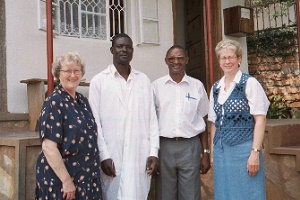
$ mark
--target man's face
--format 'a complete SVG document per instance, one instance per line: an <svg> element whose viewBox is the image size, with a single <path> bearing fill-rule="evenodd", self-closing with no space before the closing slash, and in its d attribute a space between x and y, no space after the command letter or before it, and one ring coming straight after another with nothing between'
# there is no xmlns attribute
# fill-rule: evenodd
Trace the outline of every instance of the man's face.
<svg viewBox="0 0 300 200"><path fill-rule="evenodd" d="M170 75L174 74L183 74L185 71L186 64L188 63L189 59L183 50L178 48L173 48L175 49L171 49L165 59L166 64L167 64L169 69L169 73Z"/></svg>
<svg viewBox="0 0 300 200"><path fill-rule="evenodd" d="M125 65L129 64L132 59L133 55L133 51L132 42L129 38L123 37L119 37L121 38L117 38L114 44L115 45L111 47L110 50L113 55L113 59L114 63L118 64Z"/></svg>

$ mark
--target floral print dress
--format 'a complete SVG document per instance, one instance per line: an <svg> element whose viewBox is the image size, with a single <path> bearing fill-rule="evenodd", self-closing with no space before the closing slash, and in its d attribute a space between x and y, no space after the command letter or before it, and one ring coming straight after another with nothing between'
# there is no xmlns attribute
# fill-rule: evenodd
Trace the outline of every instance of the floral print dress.
<svg viewBox="0 0 300 200"><path fill-rule="evenodd" d="M65 165L76 187L76 199L94 199L98 200L102 199L101 195L102 193L100 179L100 168L99 152L97 144L97 127L87 99L81 94L76 92L76 98L71 97L62 87L61 85L58 85L53 92L45 101L41 111L39 124L40 132L40 139L42 144L43 139L46 138L57 143L57 144ZM37 185L36 190L36 200L43 199L56 199L58 200L63 199L61 190L62 184L60 180L56 175L48 163L42 150L38 157L36 167L36 181Z"/></svg>

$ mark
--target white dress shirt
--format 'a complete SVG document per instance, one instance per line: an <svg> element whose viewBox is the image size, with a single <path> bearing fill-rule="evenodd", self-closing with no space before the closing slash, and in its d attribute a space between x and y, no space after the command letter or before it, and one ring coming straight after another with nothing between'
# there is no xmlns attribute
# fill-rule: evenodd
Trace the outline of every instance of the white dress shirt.
<svg viewBox="0 0 300 200"><path fill-rule="evenodd" d="M208 107L209 103L206 91L202 83L198 80L189 76L185 75L180 83L177 83L168 75L156 80L152 83L155 99L155 104L158 117L159 124L160 136L170 138L179 137L190 138L195 136L201 133L205 130L205 122L203 118L207 115L208 111Z"/></svg>
<svg viewBox="0 0 300 200"><path fill-rule="evenodd" d="M253 115L266 115L269 107L270 103L261 85L254 77L250 77L247 82L246 85L246 98L248 99L248 103L250 108L250 114ZM225 90L225 76L223 76L220 80L218 85L217 88L221 88L220 89L218 100L218 104L219 102L222 106L223 105L230 95L236 85L240 81L242 74L243 73L239 70L236 75L234 79L230 84L230 88L226 91ZM209 107L208 120L214 123L217 117L215 112L213 108L214 106L213 92L213 88L211 88L210 97Z"/></svg>

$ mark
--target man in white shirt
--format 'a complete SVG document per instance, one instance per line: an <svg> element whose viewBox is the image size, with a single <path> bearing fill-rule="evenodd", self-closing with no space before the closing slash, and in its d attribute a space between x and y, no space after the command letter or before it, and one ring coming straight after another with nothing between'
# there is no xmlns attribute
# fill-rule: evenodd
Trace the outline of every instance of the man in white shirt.
<svg viewBox="0 0 300 200"><path fill-rule="evenodd" d="M159 123L160 139L159 165L160 173L156 178L156 188L157 200L201 200L200 187L200 173L204 174L210 169L209 158L208 137L204 117L207 115L209 102L204 86L200 81L185 74L185 67L189 60L184 48L178 45L173 45L167 52L165 61L169 69L169 74L153 82L152 84L155 96L155 105Z"/></svg>
<svg viewBox="0 0 300 200"><path fill-rule="evenodd" d="M133 55L133 43L130 37L125 34L117 34L112 41L112 46L110 50L113 55L113 64L108 66L109 67L92 78L90 85L89 99L91 106L98 128L98 142L101 164L101 174L103 195L105 200L146 200L149 192L150 186L151 175L156 173L158 162L158 157L159 139L158 126L150 80L145 74L133 69L130 65Z"/></svg>

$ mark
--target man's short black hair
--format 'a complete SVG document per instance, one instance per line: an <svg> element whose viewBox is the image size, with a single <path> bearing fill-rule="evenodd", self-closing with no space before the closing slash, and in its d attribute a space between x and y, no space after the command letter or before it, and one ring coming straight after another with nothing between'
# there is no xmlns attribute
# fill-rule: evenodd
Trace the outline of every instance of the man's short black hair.
<svg viewBox="0 0 300 200"><path fill-rule="evenodd" d="M118 34L114 36L113 37L111 41L112 41L112 48L114 46L115 42L118 38L124 38L122 37L130 39L132 43L132 39L131 39L129 35L128 37L128 35L124 33L119 33L121 34Z"/></svg>
<svg viewBox="0 0 300 200"><path fill-rule="evenodd" d="M172 49L179 49L183 50L183 51L187 57L188 55L186 49L179 45L175 45L171 46L168 50L166 54L166 58L168 54Z"/></svg>

